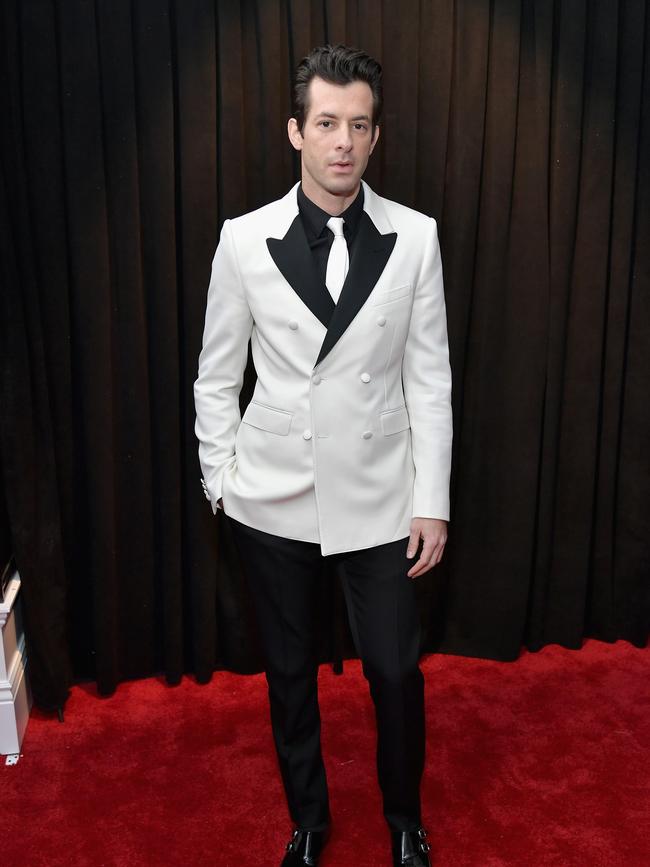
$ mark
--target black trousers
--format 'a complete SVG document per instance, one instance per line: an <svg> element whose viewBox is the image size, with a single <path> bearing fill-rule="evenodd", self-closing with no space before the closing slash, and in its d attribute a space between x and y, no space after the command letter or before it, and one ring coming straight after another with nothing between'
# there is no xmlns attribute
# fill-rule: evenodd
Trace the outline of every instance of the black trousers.
<svg viewBox="0 0 650 867"><path fill-rule="evenodd" d="M252 528L227 516L254 602L265 663L273 735L290 816L300 829L322 830L330 821L327 781L321 752L320 719L317 689L318 664L316 646L317 591L323 556L319 544L288 539ZM377 731L377 774L383 798L383 812L391 830L414 830L421 824L420 787L425 755L424 678L419 667L421 626L416 603L414 581L405 574L416 559L406 559L407 536L402 540L362 550L332 555L342 582L352 634L375 707Z"/></svg>

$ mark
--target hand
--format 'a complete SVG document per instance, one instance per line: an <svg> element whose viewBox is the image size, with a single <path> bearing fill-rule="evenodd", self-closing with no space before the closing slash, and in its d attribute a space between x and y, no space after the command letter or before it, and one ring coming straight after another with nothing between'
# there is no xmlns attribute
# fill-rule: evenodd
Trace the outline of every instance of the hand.
<svg viewBox="0 0 650 867"><path fill-rule="evenodd" d="M420 538L423 538L423 547L420 557L407 573L408 577L415 578L425 573L441 560L447 538L447 521L440 519L416 517L412 519L409 540L407 548L407 557L414 557L418 549Z"/></svg>

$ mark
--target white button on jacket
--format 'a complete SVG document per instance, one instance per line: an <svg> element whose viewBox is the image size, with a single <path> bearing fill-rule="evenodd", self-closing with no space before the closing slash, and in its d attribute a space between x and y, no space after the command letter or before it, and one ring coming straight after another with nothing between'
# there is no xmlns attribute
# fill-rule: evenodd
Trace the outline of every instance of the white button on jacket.
<svg viewBox="0 0 650 867"><path fill-rule="evenodd" d="M408 536L412 516L448 519L452 433L451 386L442 267L435 219L379 196L362 180L364 201L347 275L336 305L324 284L310 283L308 246L298 211L297 184L281 199L224 223L213 262L197 378L194 384L197 435L204 486L215 512L221 496L227 514L246 524L276 535L319 542L323 554L362 549ZM241 418L238 404L250 338L257 379L253 396Z"/></svg>

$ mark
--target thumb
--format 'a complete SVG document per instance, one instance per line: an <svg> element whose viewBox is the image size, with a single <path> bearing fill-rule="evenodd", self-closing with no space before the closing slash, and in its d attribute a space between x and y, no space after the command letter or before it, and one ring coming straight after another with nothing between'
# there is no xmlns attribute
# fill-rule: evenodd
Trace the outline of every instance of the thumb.
<svg viewBox="0 0 650 867"><path fill-rule="evenodd" d="M419 530L411 530L406 555L408 558L412 558L416 553L418 547L420 535Z"/></svg>

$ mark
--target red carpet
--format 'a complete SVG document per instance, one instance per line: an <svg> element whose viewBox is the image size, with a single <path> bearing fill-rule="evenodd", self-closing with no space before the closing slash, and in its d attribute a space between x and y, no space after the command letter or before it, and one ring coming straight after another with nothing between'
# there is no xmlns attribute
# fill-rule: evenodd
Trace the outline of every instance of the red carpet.
<svg viewBox="0 0 650 867"><path fill-rule="evenodd" d="M610 645L590 639L579 652L553 645L510 664L435 654L422 659L427 685L427 767L423 788L424 817L437 867L650 867L650 655L622 641ZM291 830L272 747L264 677L217 672L209 686L198 686L189 677L172 689L158 679L125 682L111 698L99 698L91 685L76 686L66 707L65 724L34 710L17 766L2 766L2 859L5 864L46 867L186 867L278 867ZM375 778L373 710L358 661L348 661L342 678L322 666L320 680L324 749L335 829L321 867L380 867L390 865L388 837Z"/></svg>

